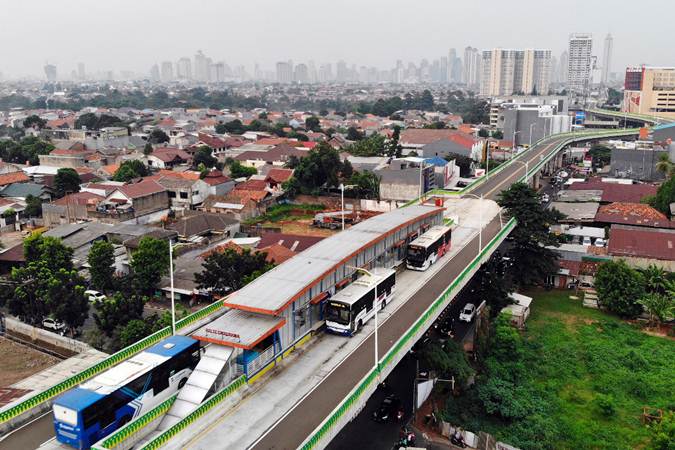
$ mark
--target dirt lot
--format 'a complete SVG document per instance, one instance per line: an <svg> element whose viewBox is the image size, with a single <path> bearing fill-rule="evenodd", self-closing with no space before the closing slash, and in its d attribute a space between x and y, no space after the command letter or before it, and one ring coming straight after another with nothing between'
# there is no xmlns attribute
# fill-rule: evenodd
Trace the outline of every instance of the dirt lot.
<svg viewBox="0 0 675 450"><path fill-rule="evenodd" d="M4 387L9 386L27 377L43 370L59 362L58 359L27 347L13 342L3 337L0 337L0 353L2 356L2 363L0 366L0 387Z"/></svg>
<svg viewBox="0 0 675 450"><path fill-rule="evenodd" d="M270 226L281 227L283 233L295 234L309 236L321 236L326 237L334 234L338 231L319 228L311 226L312 219L300 219L292 221L284 221L269 223Z"/></svg>

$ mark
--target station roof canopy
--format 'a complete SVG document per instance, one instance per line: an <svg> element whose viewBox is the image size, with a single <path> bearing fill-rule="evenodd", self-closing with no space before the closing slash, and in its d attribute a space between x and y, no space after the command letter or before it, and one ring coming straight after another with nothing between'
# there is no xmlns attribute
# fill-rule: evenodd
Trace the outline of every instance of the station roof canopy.
<svg viewBox="0 0 675 450"><path fill-rule="evenodd" d="M444 208L416 205L398 209L366 220L344 231L322 240L284 263L267 272L227 298L224 302L225 306L252 312L277 315L330 272L346 262L361 251L375 244L396 231L420 219L442 213Z"/></svg>
<svg viewBox="0 0 675 450"><path fill-rule="evenodd" d="M191 337L206 342L245 349L251 349L284 325L287 321L280 317L255 313L233 309L228 311L223 315L215 320L200 328Z"/></svg>

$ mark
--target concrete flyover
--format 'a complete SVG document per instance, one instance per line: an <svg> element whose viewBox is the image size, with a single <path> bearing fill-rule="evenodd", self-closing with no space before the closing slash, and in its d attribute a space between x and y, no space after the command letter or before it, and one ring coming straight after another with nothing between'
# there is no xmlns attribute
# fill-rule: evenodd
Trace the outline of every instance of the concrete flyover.
<svg viewBox="0 0 675 450"><path fill-rule="evenodd" d="M339 420L336 427L327 436L312 440L304 439L317 434L326 420L335 420L331 416L373 367L372 358L374 347L374 340L372 335L344 362L321 382L319 386L315 389L263 435L251 448L258 450L269 449L323 448L348 420ZM478 237L476 237L443 268L441 272L421 289L392 317L380 327L378 344L383 355L397 342L425 311L472 262L478 255ZM490 199L496 199L500 192L526 176L533 177L568 144L601 138L634 135L638 130L621 130L612 132L572 133L552 137L543 140L518 157L519 163L514 162L470 189L471 193ZM484 230L484 240L488 241L496 237L500 230L499 218L495 218ZM349 418L356 414L369 395L365 395L363 402L357 402L353 407L353 413ZM506 235L498 237L495 248ZM489 257L488 251L481 259Z"/></svg>
<svg viewBox="0 0 675 450"><path fill-rule="evenodd" d="M603 119L607 118L616 119L625 123L636 124L646 126L659 125L668 123L672 123L674 119L662 116L630 113L597 108L587 109L586 111L588 115Z"/></svg>

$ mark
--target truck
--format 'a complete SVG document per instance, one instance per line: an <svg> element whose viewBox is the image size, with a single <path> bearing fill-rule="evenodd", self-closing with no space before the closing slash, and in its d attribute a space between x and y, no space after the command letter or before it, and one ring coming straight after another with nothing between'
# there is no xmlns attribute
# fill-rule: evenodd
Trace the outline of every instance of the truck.
<svg viewBox="0 0 675 450"><path fill-rule="evenodd" d="M346 211L325 212L319 213L315 215L313 220L312 225L319 228L325 228L335 230L341 228L342 220L342 215L344 212L344 218L345 224L350 224L354 223L354 212L350 210L344 210Z"/></svg>

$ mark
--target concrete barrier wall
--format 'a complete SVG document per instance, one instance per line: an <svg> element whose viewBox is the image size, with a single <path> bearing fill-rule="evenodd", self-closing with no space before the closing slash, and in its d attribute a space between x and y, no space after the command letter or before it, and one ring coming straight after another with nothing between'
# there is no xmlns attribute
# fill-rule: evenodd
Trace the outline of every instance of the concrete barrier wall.
<svg viewBox="0 0 675 450"><path fill-rule="evenodd" d="M66 350L76 353L82 353L93 349L88 344L54 333L45 329L38 328L6 316L5 321L6 330L26 336L35 341L41 341Z"/></svg>

